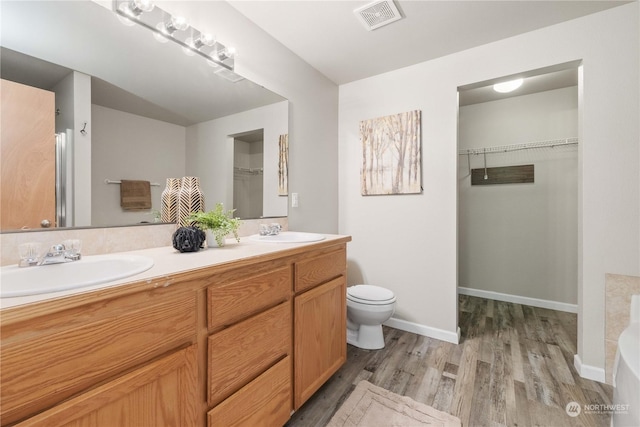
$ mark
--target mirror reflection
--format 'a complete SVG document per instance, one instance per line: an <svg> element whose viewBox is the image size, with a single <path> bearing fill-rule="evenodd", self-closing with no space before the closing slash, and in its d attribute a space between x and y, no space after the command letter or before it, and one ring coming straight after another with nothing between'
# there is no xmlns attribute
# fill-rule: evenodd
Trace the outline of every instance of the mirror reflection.
<svg viewBox="0 0 640 427"><path fill-rule="evenodd" d="M241 217L249 217L258 218L263 216L263 193L264 181L263 177L264 173L263 167L264 161L264 133L261 128L260 130L250 132L234 136L234 177L233 194L235 214Z"/></svg>
<svg viewBox="0 0 640 427"><path fill-rule="evenodd" d="M66 222L59 221L62 226L107 226L154 222L160 209L160 197L168 178L200 176L206 209L212 208L218 202L236 208L240 217L287 216L287 196L278 196L278 137L288 133L288 100L245 79L233 82L222 77L201 57L184 55L180 46L158 43L147 29L137 26L124 26L113 12L93 2L3 1L1 23L2 126L2 231L40 227L40 221L47 219L56 227L55 196L66 209ZM151 182L152 209L137 211L123 210L120 205L120 184L114 183L123 180L143 180ZM45 103L43 118L38 118L29 105L9 116L5 108L16 100L29 101L31 89L53 94L53 107ZM49 146L64 145L67 151L56 156L55 150L27 149L24 140L13 135L22 125L28 134L42 127L46 132L42 138ZM237 180L241 168L255 171L263 185ZM5 81L29 92L18 91L13 100L5 100ZM52 170L57 170L61 180L57 188L53 182ZM5 225L4 218L14 217L16 222ZM37 211L37 205L46 205L44 214ZM27 213L36 213L27 225ZM261 138L261 154L250 153L257 150ZM9 159L16 168L4 167ZM20 142L11 146L10 137Z"/></svg>

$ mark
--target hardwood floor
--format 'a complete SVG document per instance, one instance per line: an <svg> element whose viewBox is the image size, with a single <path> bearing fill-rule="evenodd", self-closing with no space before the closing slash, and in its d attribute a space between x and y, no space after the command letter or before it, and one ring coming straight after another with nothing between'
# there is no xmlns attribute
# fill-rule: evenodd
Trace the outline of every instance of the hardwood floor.
<svg viewBox="0 0 640 427"><path fill-rule="evenodd" d="M577 318L574 314L467 296L459 295L459 323L462 333L461 343L456 345L398 330L384 327L386 348L376 351L362 350L349 345L346 364L298 411L292 417L287 427L321 427L325 425L360 380L365 380L398 394L407 396L460 418L464 426L609 426L609 414L582 413L577 417L569 417L565 410L566 404L575 400L582 408L586 404L610 404L613 392L610 386L581 378L573 366L573 358L576 353Z"/></svg>

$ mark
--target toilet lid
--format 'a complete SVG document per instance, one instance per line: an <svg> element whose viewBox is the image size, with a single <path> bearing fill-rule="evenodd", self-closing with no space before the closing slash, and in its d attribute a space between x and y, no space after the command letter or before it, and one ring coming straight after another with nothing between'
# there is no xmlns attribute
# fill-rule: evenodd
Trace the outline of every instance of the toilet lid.
<svg viewBox="0 0 640 427"><path fill-rule="evenodd" d="M352 301L359 302L366 304L388 304L395 301L395 296L391 290L382 287L371 285L356 285L347 288L347 298Z"/></svg>

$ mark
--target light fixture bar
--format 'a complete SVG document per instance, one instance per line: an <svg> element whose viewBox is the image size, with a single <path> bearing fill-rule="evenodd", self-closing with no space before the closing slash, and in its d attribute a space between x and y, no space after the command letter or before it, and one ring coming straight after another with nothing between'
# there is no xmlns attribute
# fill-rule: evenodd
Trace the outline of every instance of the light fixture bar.
<svg viewBox="0 0 640 427"><path fill-rule="evenodd" d="M210 36L186 24L176 25L177 18L155 5L147 11L141 10L139 3L134 0L113 0L114 11L123 18L136 23L150 30L156 35L176 43L185 49L201 56L214 64L232 72L234 71L234 51L217 41L213 41ZM160 29L165 27L167 31Z"/></svg>

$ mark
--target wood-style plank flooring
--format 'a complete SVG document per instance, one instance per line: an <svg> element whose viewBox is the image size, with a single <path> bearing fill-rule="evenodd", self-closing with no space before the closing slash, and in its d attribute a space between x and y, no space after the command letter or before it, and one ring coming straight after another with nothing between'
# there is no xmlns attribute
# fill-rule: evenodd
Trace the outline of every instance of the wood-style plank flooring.
<svg viewBox="0 0 640 427"><path fill-rule="evenodd" d="M360 380L365 380L398 394L407 396L459 417L465 426L609 426L610 416L606 414L588 414L584 411L577 417L569 417L565 411L567 403L574 401L580 404L610 404L612 395L611 386L580 378L572 364L576 350L577 318L574 314L516 304L459 295L459 324L462 334L461 344L456 345L406 332L384 327L386 348L375 352L348 346L347 363L289 420L288 427L324 427Z"/></svg>

